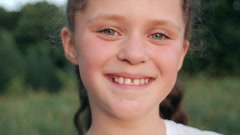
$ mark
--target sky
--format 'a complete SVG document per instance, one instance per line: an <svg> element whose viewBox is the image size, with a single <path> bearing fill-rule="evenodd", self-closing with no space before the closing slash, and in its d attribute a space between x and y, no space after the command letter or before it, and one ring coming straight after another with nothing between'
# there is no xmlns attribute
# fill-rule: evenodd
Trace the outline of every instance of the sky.
<svg viewBox="0 0 240 135"><path fill-rule="evenodd" d="M2 7L6 9L8 11L16 11L20 9L21 9L22 6L28 3L35 3L41 1L46 1L50 3L52 3L58 5L62 5L66 4L66 1L68 0L0 0L0 7Z"/></svg>

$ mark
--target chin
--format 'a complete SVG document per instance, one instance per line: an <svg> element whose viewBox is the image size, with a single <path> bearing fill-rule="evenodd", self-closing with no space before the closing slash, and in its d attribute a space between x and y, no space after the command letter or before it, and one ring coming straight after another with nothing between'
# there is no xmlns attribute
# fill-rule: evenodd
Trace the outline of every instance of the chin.
<svg viewBox="0 0 240 135"><path fill-rule="evenodd" d="M118 119L121 120L127 121L131 120L135 120L141 118L145 115L146 115L149 110L148 107L147 107L142 104L138 104L130 105L132 104L124 105L116 105L116 103L112 109L111 107L111 111L110 109L112 115Z"/></svg>

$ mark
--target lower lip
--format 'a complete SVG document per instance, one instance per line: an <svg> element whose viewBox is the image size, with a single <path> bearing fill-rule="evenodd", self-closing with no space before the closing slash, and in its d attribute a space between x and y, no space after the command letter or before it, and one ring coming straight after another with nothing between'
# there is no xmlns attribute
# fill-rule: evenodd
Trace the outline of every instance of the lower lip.
<svg viewBox="0 0 240 135"><path fill-rule="evenodd" d="M108 80L113 84L124 89L135 88L136 88L140 89L138 88L142 89L150 85L153 81L153 79L149 79L149 82L143 85L133 85L129 84L131 85L127 84L121 84L114 82L112 77L110 77L107 75L104 76L108 79L106 80Z"/></svg>

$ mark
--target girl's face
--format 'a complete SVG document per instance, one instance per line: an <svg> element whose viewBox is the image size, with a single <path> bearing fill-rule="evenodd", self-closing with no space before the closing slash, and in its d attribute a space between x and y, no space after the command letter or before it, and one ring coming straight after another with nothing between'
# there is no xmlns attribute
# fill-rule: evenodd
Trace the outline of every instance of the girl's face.
<svg viewBox="0 0 240 135"><path fill-rule="evenodd" d="M188 42L184 40L184 34L185 24L184 24L180 0L88 0L87 8L83 11L76 12L75 23L75 30L72 32L65 27L62 31L62 36L66 57L73 63L79 65L82 80L88 92L92 113L94 119L95 114L103 116L109 116L125 120L134 119L151 114L159 114L159 104L169 93L172 89L175 83L177 77L177 73L182 66L183 60L188 48Z"/></svg>

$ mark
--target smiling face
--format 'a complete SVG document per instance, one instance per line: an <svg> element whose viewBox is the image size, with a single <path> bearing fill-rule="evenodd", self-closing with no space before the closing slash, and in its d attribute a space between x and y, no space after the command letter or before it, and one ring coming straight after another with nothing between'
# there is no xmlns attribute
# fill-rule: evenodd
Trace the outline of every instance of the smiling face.
<svg viewBox="0 0 240 135"><path fill-rule="evenodd" d="M180 0L93 0L89 0L86 9L76 13L74 31L70 31L67 27L62 30L62 37L66 57L73 63L79 65L81 78L88 92L93 118L96 114L98 115L117 118L126 120L135 119L151 114L159 114L159 104L169 93L174 85L177 77L177 73L181 67L183 60L188 48L188 42L184 40L184 33L185 27Z"/></svg>

